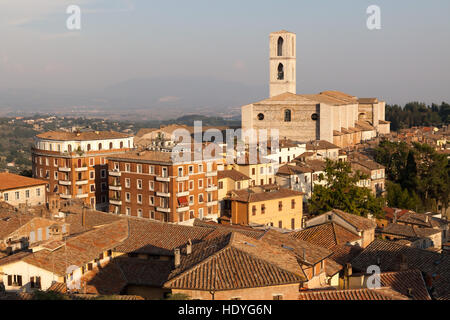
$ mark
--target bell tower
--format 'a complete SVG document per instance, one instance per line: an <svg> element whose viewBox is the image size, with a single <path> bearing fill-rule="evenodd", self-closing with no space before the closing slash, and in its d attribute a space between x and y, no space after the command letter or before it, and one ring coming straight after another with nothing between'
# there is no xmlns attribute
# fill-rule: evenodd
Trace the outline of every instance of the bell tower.
<svg viewBox="0 0 450 320"><path fill-rule="evenodd" d="M281 29L281 31L270 33L270 97L272 97L287 92L296 94L296 34Z"/></svg>

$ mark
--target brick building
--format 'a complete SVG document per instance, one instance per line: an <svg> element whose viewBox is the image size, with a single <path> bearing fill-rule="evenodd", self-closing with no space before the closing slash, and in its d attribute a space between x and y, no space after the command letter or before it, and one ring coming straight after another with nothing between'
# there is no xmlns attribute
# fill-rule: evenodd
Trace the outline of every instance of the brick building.
<svg viewBox="0 0 450 320"><path fill-rule="evenodd" d="M196 218L218 218L217 165L214 160L194 160L182 162L173 162L172 153L153 151L143 151L141 152L130 152L120 155L108 157L109 169L109 182L110 200L109 211L113 213L128 215L168 222L173 222L189 224Z"/></svg>
<svg viewBox="0 0 450 320"><path fill-rule="evenodd" d="M36 135L32 150L32 171L35 178L44 179L49 182L48 193L60 195L61 199L84 199L85 203L100 210L107 210L108 198L107 156L124 152L133 148L133 137L129 135L111 131L71 132L59 132L53 131Z"/></svg>

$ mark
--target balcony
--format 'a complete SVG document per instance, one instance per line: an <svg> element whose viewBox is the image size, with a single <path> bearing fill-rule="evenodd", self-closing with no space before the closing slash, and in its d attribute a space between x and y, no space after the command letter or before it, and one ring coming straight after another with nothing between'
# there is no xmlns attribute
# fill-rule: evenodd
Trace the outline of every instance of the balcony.
<svg viewBox="0 0 450 320"><path fill-rule="evenodd" d="M162 197L170 197L170 193L168 192L156 192L156 195Z"/></svg>
<svg viewBox="0 0 450 320"><path fill-rule="evenodd" d="M86 167L81 167L75 168L75 171L78 172L83 172L88 170L88 169L87 165Z"/></svg>
<svg viewBox="0 0 450 320"><path fill-rule="evenodd" d="M185 206L183 207L178 207L176 210L177 214L178 213L189 211L189 206Z"/></svg>
<svg viewBox="0 0 450 320"><path fill-rule="evenodd" d="M87 198L88 196L88 194L86 193L80 193L76 195L76 198L80 199Z"/></svg>
<svg viewBox="0 0 450 320"><path fill-rule="evenodd" d="M58 181L60 185L70 186L72 183L71 181L67 180L60 180Z"/></svg>
<svg viewBox="0 0 450 320"><path fill-rule="evenodd" d="M156 177L156 181L165 182L170 182L170 177L166 176L167 177L157 176Z"/></svg>
<svg viewBox="0 0 450 320"><path fill-rule="evenodd" d="M160 212L169 213L171 212L171 209L169 208L157 207L156 210Z"/></svg>
<svg viewBox="0 0 450 320"><path fill-rule="evenodd" d="M178 192L177 195L176 193L177 197L189 196L189 191L182 191L184 192Z"/></svg>
<svg viewBox="0 0 450 320"><path fill-rule="evenodd" d="M218 187L213 185L209 186L205 189L207 192L217 191Z"/></svg>
<svg viewBox="0 0 450 320"><path fill-rule="evenodd" d="M110 170L109 173L110 176L120 177L121 176L121 172L119 170L115 169L114 170Z"/></svg>
<svg viewBox="0 0 450 320"><path fill-rule="evenodd" d="M59 167L58 170L64 172L71 172L71 168L65 167Z"/></svg>
<svg viewBox="0 0 450 320"><path fill-rule="evenodd" d="M109 189L113 191L120 191L122 190L122 186L120 185L109 185Z"/></svg>
<svg viewBox="0 0 450 320"><path fill-rule="evenodd" d="M70 194L60 194L60 197L63 199L71 199L72 197L72 195Z"/></svg>
<svg viewBox="0 0 450 320"><path fill-rule="evenodd" d="M110 204L119 206L122 205L122 201L119 199L110 199L109 202Z"/></svg>
<svg viewBox="0 0 450 320"><path fill-rule="evenodd" d="M189 176L181 176L180 178L180 176L176 178L177 183L178 182L185 181L189 180Z"/></svg>
<svg viewBox="0 0 450 320"><path fill-rule="evenodd" d="M206 172L206 177L210 177L217 176L217 171L209 171L211 172Z"/></svg>
<svg viewBox="0 0 450 320"><path fill-rule="evenodd" d="M218 201L209 201L211 202L207 202L207 203L208 208L210 206L214 206L218 204Z"/></svg>
<svg viewBox="0 0 450 320"><path fill-rule="evenodd" d="M88 180L79 180L74 183L77 185L84 185L88 184Z"/></svg>

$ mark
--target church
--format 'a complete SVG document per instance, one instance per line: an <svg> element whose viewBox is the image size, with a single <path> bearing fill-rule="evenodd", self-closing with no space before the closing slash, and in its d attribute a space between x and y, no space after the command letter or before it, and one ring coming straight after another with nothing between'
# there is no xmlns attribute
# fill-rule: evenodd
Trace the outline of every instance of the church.
<svg viewBox="0 0 450 320"><path fill-rule="evenodd" d="M337 91L326 91L316 94L296 94L296 34L283 30L270 34L270 97L266 99L242 107L242 129L267 129L270 134L270 129L278 129L280 139L289 139L300 142L306 142L314 140L325 140L342 148L348 147L390 132L390 123L385 120L385 102L374 98L361 98Z"/></svg>

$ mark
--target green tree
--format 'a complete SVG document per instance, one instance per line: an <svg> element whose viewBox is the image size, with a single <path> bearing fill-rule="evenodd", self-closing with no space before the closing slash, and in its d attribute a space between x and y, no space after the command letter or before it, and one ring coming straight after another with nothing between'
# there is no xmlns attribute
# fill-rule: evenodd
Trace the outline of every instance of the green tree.
<svg viewBox="0 0 450 320"><path fill-rule="evenodd" d="M382 204L383 200L374 196L369 188L360 187L356 184L362 179L368 178L359 172L353 173L350 164L346 162L337 162L326 160L325 175L320 175L319 181L325 180L325 185L315 185L310 202L310 209L313 214L320 214L335 209L339 209L354 214L362 216L366 216L370 213L378 217L382 216Z"/></svg>

